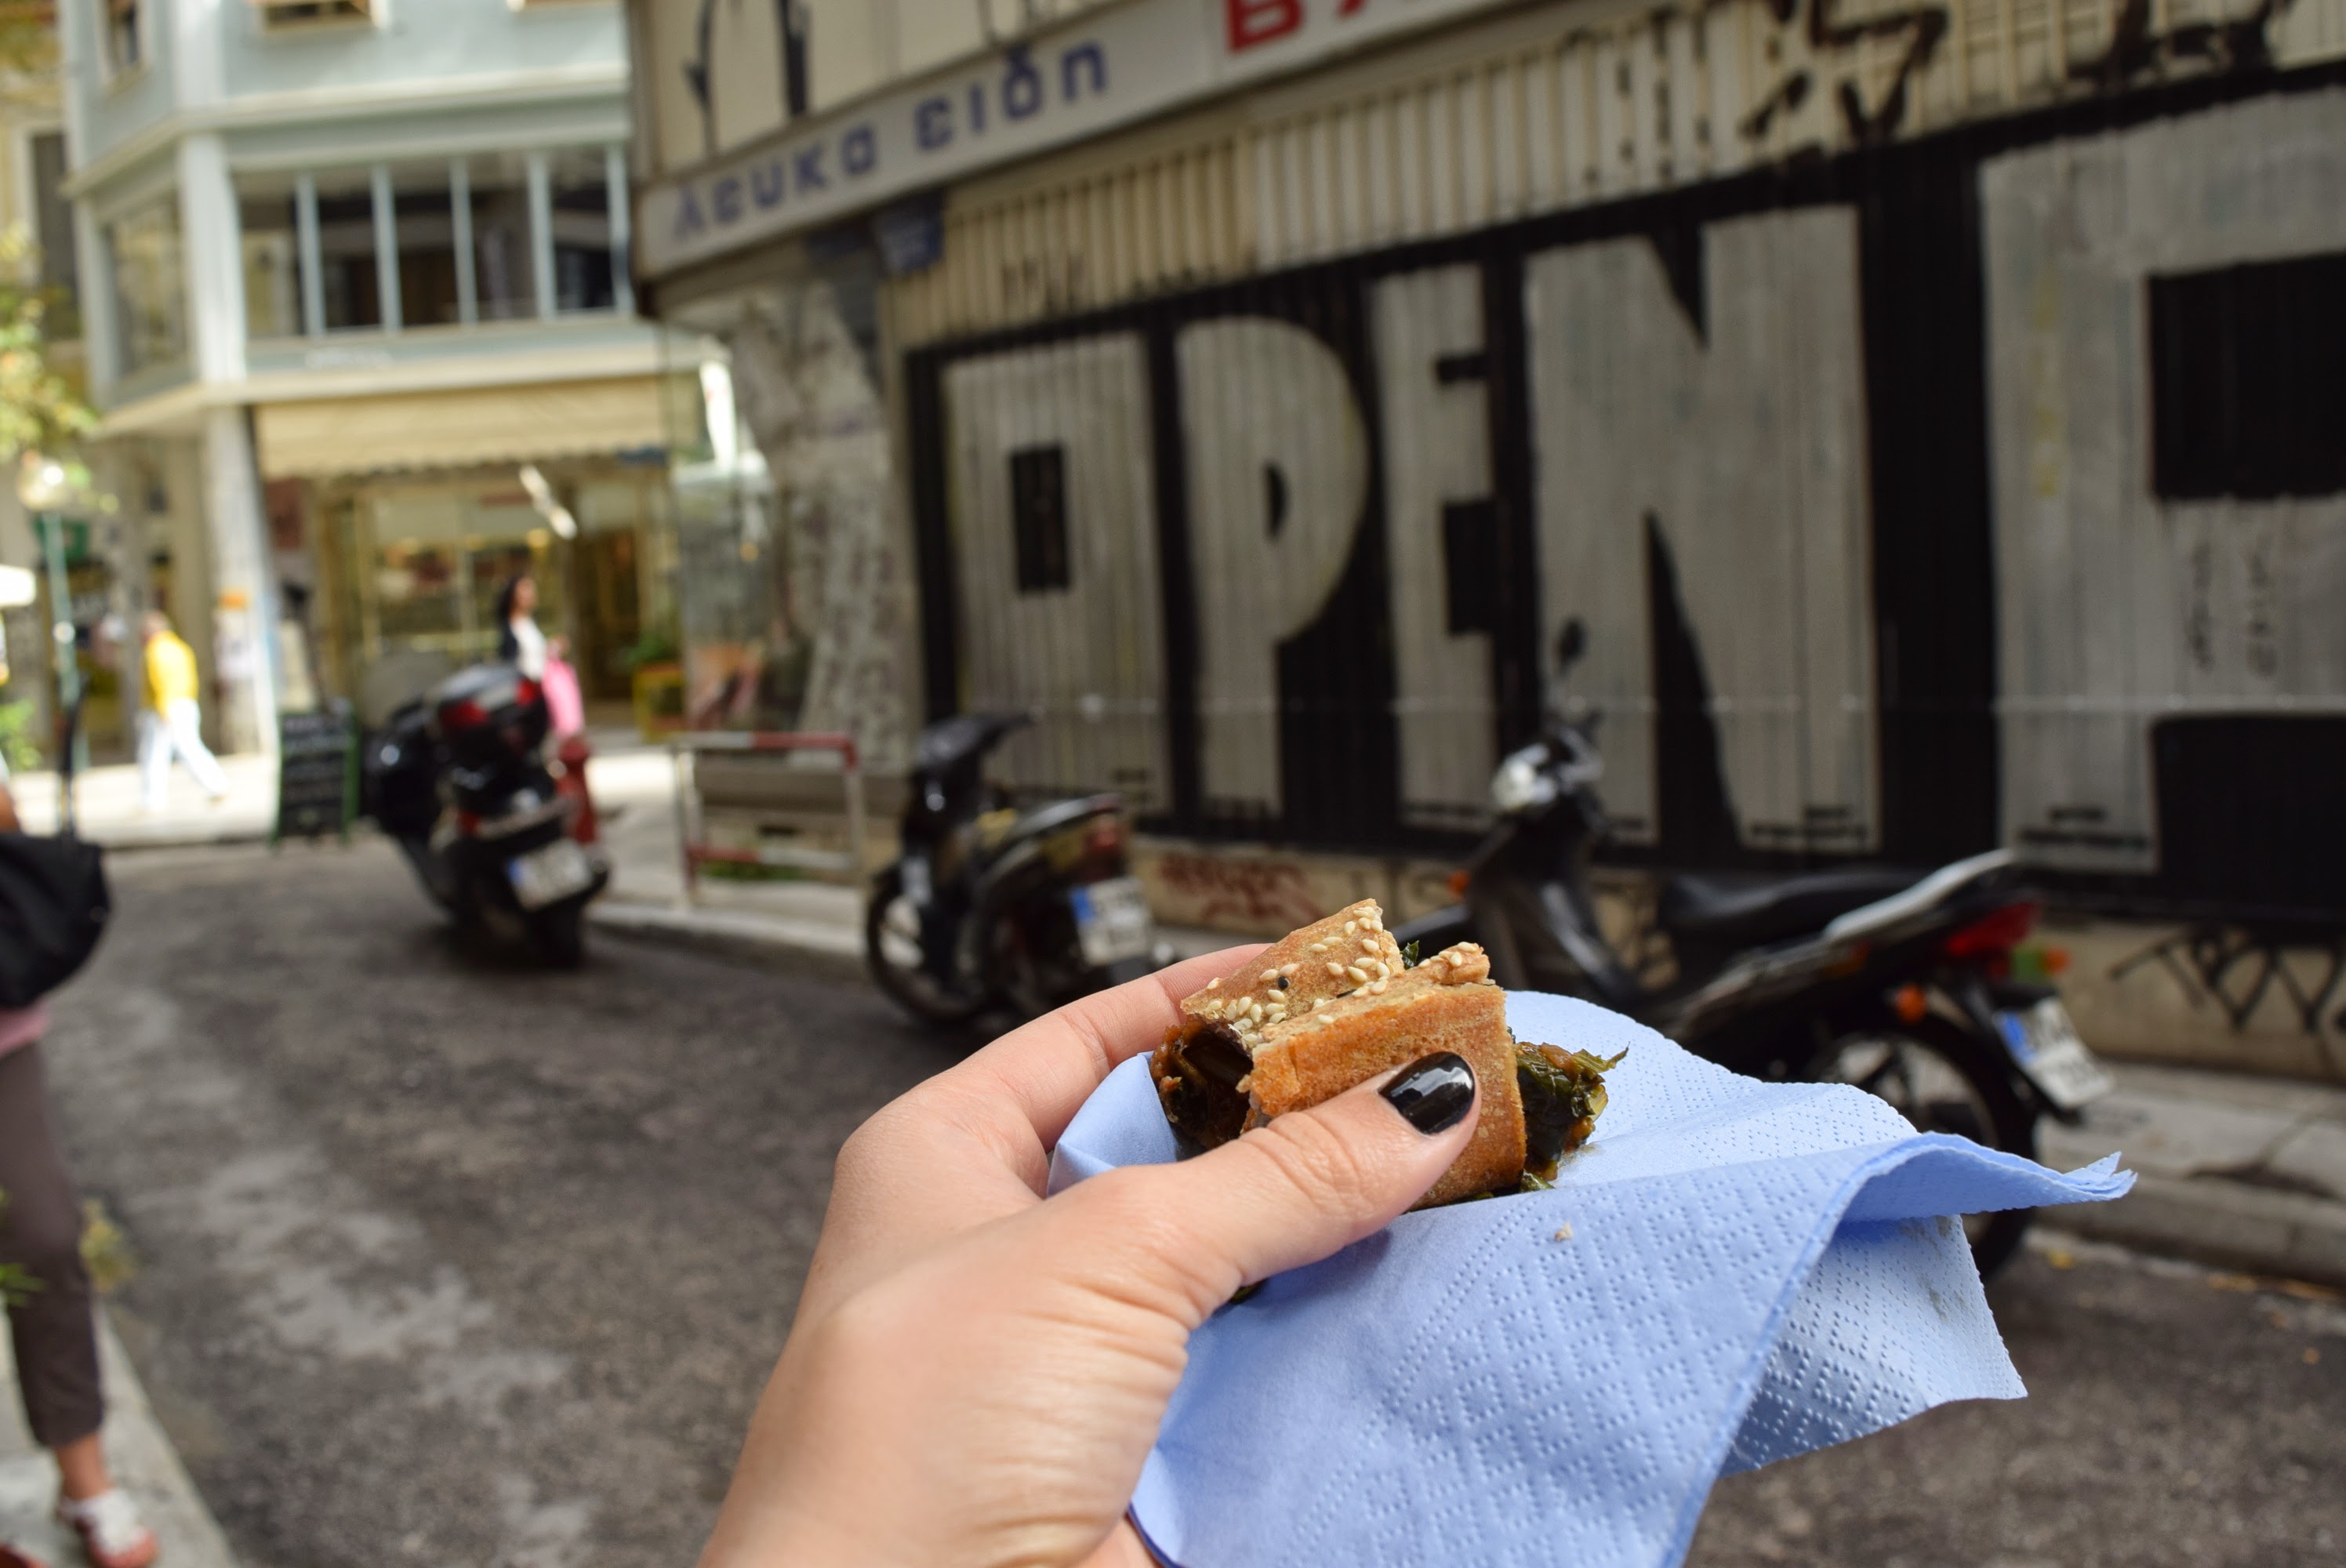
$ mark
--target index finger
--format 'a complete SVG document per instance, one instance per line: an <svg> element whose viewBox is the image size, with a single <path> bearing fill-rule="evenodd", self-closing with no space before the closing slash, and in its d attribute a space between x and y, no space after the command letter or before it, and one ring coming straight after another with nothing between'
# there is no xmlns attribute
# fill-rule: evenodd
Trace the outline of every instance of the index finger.
<svg viewBox="0 0 2346 1568"><path fill-rule="evenodd" d="M1042 1151L1052 1147L1084 1102L1115 1068L1132 1056L1155 1048L1178 1018L1178 1002L1210 981L1231 973L1268 945L1252 942L1188 960L1143 978L1078 1000L1001 1037L943 1075L944 1080L962 1079L984 1100L1015 1106Z"/></svg>

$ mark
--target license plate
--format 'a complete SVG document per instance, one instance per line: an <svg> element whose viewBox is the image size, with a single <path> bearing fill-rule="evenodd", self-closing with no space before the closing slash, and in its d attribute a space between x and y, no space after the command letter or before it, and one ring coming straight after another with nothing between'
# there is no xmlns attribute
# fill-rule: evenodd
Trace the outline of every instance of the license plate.
<svg viewBox="0 0 2346 1568"><path fill-rule="evenodd" d="M1099 881L1072 891L1070 895L1076 923L1079 944L1086 964L1096 968L1148 952L1153 942L1153 924L1143 885L1138 879L1130 877Z"/></svg>
<svg viewBox="0 0 2346 1568"><path fill-rule="evenodd" d="M2015 1062L2036 1087L2059 1109L2071 1112L2104 1096L2116 1087L2114 1077L2077 1033L2065 1005L2056 998L2047 998L2029 1009L1998 1012L1996 1022Z"/></svg>
<svg viewBox="0 0 2346 1568"><path fill-rule="evenodd" d="M592 885L596 872L583 848L575 840L566 838L508 861L507 871L520 905L526 910L536 910L577 894Z"/></svg>

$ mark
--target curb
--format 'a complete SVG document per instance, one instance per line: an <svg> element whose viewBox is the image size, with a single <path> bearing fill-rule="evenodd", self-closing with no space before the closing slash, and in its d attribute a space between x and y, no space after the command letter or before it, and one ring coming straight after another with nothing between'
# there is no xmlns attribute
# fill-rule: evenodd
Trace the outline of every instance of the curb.
<svg viewBox="0 0 2346 1568"><path fill-rule="evenodd" d="M161 1561L174 1568L238 1568L237 1558L154 1413L107 1310L99 1309L97 1320L107 1411L104 1431L107 1453L122 1487L132 1494L163 1547ZM53 1466L26 1441L21 1456L12 1441L0 1445L0 1538L60 1567L81 1559L80 1548L49 1515L56 1485ZM0 1377L0 1386L12 1381L13 1373ZM0 1419L14 1423L13 1410Z"/></svg>
<svg viewBox="0 0 2346 1568"><path fill-rule="evenodd" d="M2346 1288L2346 1204L2286 1191L2268 1190L2224 1180L2144 1175L2129 1195L2112 1203L2066 1207L2046 1223L2077 1235L2257 1274Z"/></svg>

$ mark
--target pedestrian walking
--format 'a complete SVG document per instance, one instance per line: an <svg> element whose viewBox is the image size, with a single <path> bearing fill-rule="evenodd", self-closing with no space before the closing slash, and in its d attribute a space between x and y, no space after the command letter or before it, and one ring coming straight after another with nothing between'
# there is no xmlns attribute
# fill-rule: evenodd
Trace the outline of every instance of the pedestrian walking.
<svg viewBox="0 0 2346 1568"><path fill-rule="evenodd" d="M539 598L533 575L524 572L509 581L500 594L497 612L500 627L499 659L518 668L525 675L535 680L544 679L548 654L547 640L533 617Z"/></svg>
<svg viewBox="0 0 2346 1568"><path fill-rule="evenodd" d="M59 1473L58 1520L77 1533L93 1568L145 1568L158 1557L158 1543L110 1472L100 1437L104 1413L92 1282L80 1251L81 1217L47 1104L41 1044L49 1019L45 1003L0 1012L0 1262L15 1266L32 1285L8 1300L7 1311L25 1419L35 1441L51 1451ZM11 796L0 786L0 832L21 831ZM15 1568L9 1558L23 1554L0 1549L0 1568Z"/></svg>
<svg viewBox="0 0 2346 1568"><path fill-rule="evenodd" d="M140 756L145 810L159 813L167 804L169 770L174 755L184 762L215 805L225 799L230 789L219 765L202 739L198 673L192 648L175 632L168 617L161 611L149 611L143 620L144 666L149 708L141 717Z"/></svg>

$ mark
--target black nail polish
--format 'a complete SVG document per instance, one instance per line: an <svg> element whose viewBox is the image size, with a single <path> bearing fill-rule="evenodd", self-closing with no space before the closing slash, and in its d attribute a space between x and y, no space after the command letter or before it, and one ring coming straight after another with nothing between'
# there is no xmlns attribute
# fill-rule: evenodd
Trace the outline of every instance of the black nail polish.
<svg viewBox="0 0 2346 1568"><path fill-rule="evenodd" d="M1453 1127L1464 1117L1474 1102L1477 1082L1468 1063L1455 1053L1443 1052L1431 1054L1408 1066L1380 1092L1419 1133L1432 1136Z"/></svg>

